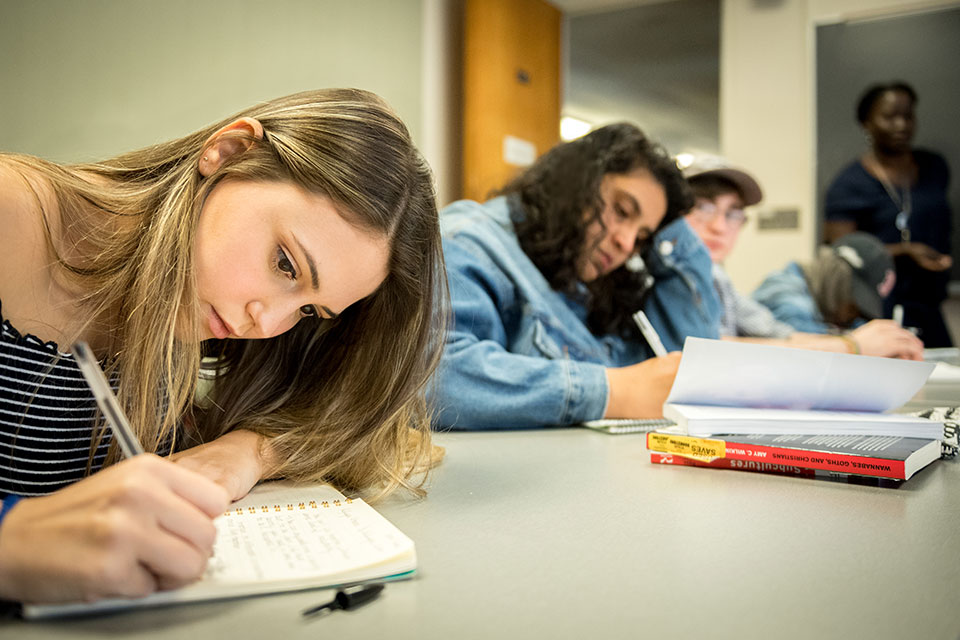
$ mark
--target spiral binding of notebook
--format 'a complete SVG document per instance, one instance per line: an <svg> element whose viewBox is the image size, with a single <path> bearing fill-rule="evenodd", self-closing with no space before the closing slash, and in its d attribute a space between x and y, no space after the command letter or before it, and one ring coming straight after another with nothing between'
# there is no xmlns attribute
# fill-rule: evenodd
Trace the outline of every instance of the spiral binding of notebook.
<svg viewBox="0 0 960 640"><path fill-rule="evenodd" d="M941 458L946 459L955 458L960 450L960 407L937 407L913 413L913 415L937 421L942 421L944 425L944 437L942 441L942 445Z"/></svg>
<svg viewBox="0 0 960 640"><path fill-rule="evenodd" d="M581 423L581 426L611 434L641 433L645 433L672 426L675 424L672 420L660 418L662 419L600 419Z"/></svg>
<svg viewBox="0 0 960 640"><path fill-rule="evenodd" d="M349 498L342 500L336 500L328 501L324 500L319 502L312 500L305 502L278 504L271 505L267 504L237 508L226 511L222 516L237 516L247 514L256 514L257 512L268 513L271 511L277 512L327 508L334 507L339 507L343 504L349 505L353 503L353 499Z"/></svg>

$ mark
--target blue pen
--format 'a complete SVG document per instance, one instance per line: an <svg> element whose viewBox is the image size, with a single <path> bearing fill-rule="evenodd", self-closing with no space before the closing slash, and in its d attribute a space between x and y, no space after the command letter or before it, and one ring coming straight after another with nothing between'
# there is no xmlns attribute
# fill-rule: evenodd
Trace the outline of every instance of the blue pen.
<svg viewBox="0 0 960 640"><path fill-rule="evenodd" d="M110 387L102 370L94 357L87 343L79 340L71 346L71 351L84 377L94 396L101 411L104 415L114 437L118 442L125 457L130 458L144 453L143 449L133 432L127 419Z"/></svg>

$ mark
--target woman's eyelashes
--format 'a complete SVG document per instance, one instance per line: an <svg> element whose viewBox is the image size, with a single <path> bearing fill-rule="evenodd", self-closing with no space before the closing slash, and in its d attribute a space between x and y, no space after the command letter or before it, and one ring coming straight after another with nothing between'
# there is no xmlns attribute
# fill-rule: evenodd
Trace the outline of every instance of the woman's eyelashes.
<svg viewBox="0 0 960 640"><path fill-rule="evenodd" d="M296 280L298 275L295 266L286 253L282 246L278 245L276 249L276 253L274 263L275 270L282 274L290 280Z"/></svg>
<svg viewBox="0 0 960 640"><path fill-rule="evenodd" d="M296 281L298 277L298 272L293 262L286 253L282 246L278 245L274 262L274 269L285 277L292 281ZM299 317L309 317L320 318L319 310L313 305L304 305L298 308Z"/></svg>

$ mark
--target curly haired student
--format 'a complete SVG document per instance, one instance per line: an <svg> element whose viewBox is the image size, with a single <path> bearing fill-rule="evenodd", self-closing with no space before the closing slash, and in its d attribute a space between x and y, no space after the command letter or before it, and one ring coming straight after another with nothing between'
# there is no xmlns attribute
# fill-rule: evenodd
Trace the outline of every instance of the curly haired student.
<svg viewBox="0 0 960 640"><path fill-rule="evenodd" d="M680 215L692 205L692 197L679 169L663 148L630 124L613 124L554 148L502 190L502 195L483 203L456 201L441 212L444 253L448 271L454 319L436 382L437 427L464 429L488 429L556 426L603 418L644 418L662 416L662 406L679 365L679 352L655 358L631 316L642 308L669 351L680 349L686 336L717 337L719 306L710 275L710 259L704 247Z"/></svg>

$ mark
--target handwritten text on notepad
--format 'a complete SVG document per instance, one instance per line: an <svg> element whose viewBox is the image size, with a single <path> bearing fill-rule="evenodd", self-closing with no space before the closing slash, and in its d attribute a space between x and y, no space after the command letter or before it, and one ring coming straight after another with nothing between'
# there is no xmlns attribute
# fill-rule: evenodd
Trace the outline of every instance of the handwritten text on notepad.
<svg viewBox="0 0 960 640"><path fill-rule="evenodd" d="M222 516L216 520L217 538L204 580L223 583L257 582L294 579L323 572L335 573L355 565L357 557L391 557L404 548L405 541L392 535L379 526L380 521L369 517L373 510L361 500L335 507L314 507L274 510L256 510Z"/></svg>

